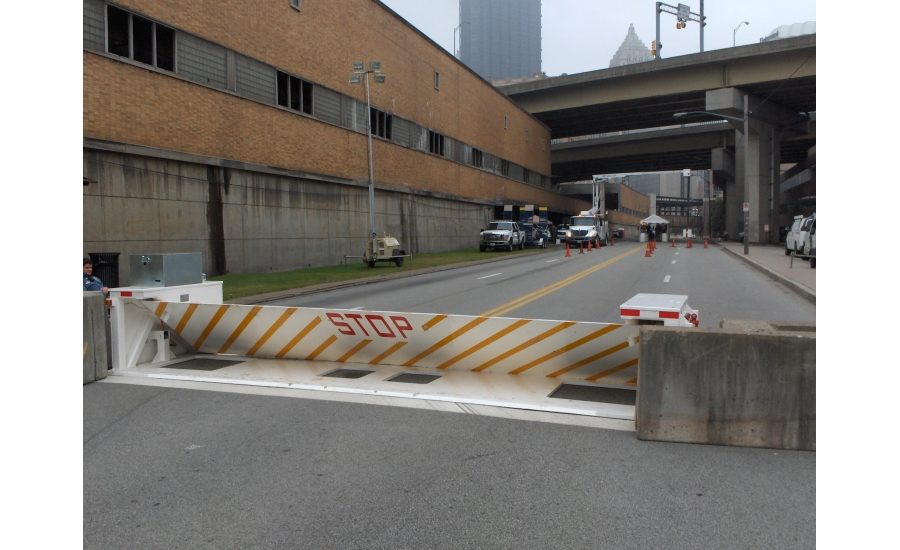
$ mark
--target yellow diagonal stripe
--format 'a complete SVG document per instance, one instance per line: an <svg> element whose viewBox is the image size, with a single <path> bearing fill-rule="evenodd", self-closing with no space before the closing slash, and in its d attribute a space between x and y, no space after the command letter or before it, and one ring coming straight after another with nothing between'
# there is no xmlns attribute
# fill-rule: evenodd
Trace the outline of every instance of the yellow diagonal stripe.
<svg viewBox="0 0 900 550"><path fill-rule="evenodd" d="M628 342L622 342L622 343L597 353L574 363L547 375L549 377L556 377L593 362L621 350L629 347Z"/></svg>
<svg viewBox="0 0 900 550"><path fill-rule="evenodd" d="M248 357L254 355L265 343L287 320L296 310L296 308L290 308L285 311L282 314L254 345L247 353Z"/></svg>
<svg viewBox="0 0 900 550"><path fill-rule="evenodd" d="M591 381L595 381L599 379L614 373L628 368L638 363L638 359L634 358L622 364L593 375L585 379ZM635 381L636 384L636 378Z"/></svg>
<svg viewBox="0 0 900 550"><path fill-rule="evenodd" d="M199 350L201 346L219 321L229 309L229 305L223 303L217 310L198 339L194 342L193 347Z"/></svg>
<svg viewBox="0 0 900 550"><path fill-rule="evenodd" d="M404 340L396 343L391 346L384 352L370 361L369 364L374 365L381 364L379 363L407 344Z"/></svg>
<svg viewBox="0 0 900 550"><path fill-rule="evenodd" d="M472 372L479 372L486 369L495 364L553 335L567 328L576 324L575 322L567 321L560 323L549 330L535 337L492 359L473 369Z"/></svg>
<svg viewBox="0 0 900 550"><path fill-rule="evenodd" d="M509 374L517 375L546 361L578 347L590 341L600 337L618 328L623 325L609 325L603 328L566 345L510 372Z"/></svg>
<svg viewBox="0 0 900 550"><path fill-rule="evenodd" d="M322 321L317 315L312 321L292 338L290 342L283 347L276 355L276 358L282 358L292 349L311 331Z"/></svg>
<svg viewBox="0 0 900 550"><path fill-rule="evenodd" d="M332 335L327 339L314 350L310 355L306 357L306 360L313 360L332 344L338 338L334 335Z"/></svg>
<svg viewBox="0 0 900 550"><path fill-rule="evenodd" d="M168 304L168 302L160 302L155 311L155 315L158 317L161 317L165 310Z"/></svg>
<svg viewBox="0 0 900 550"><path fill-rule="evenodd" d="M415 357L402 364L407 367L413 366L420 360L446 345L465 333L489 319L484 317L480 317L473 320L442 339Z"/></svg>
<svg viewBox="0 0 900 550"><path fill-rule="evenodd" d="M250 323L255 316L262 310L262 306L254 306L235 329L222 346L216 353L222 354L226 353L230 347Z"/></svg>
<svg viewBox="0 0 900 550"><path fill-rule="evenodd" d="M506 335L514 331L524 325L530 323L530 320L519 320L514 323L499 331L493 335L453 358L438 366L437 369L445 369L463 359L485 347Z"/></svg>
<svg viewBox="0 0 900 550"><path fill-rule="evenodd" d="M178 324L175 329L175 333L181 334L183 330L198 307L198 304L192 302L187 308L183 316L180 320Z"/></svg>
<svg viewBox="0 0 900 550"><path fill-rule="evenodd" d="M427 331L447 317L448 316L444 314L440 314L442 315L437 315L424 324L422 327L424 331Z"/></svg>
<svg viewBox="0 0 900 550"><path fill-rule="evenodd" d="M350 359L353 355L373 341L371 340L363 340L342 356L335 361L340 362L345 362Z"/></svg>

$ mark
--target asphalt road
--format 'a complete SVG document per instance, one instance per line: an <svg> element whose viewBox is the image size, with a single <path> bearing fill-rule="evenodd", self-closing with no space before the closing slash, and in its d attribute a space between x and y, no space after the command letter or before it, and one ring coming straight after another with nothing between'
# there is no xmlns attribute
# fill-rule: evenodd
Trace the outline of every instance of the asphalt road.
<svg viewBox="0 0 900 550"><path fill-rule="evenodd" d="M359 403L335 402L280 396L135 385L119 378L84 386L84 548L106 548L808 548L815 547L816 453L637 441L633 432ZM815 307L718 249L660 247L651 259L643 257L643 247L630 243L566 259L560 249L489 264L319 293L283 301L280 305L470 314L498 311L505 316L616 322L619 304L637 292L688 293L690 305L701 310L701 326L716 326L721 318L814 320Z"/></svg>
<svg viewBox="0 0 900 550"><path fill-rule="evenodd" d="M319 307L471 315L487 314L512 317L605 322L620 322L619 306L637 293L686 294L690 305L701 312L701 326L717 328L722 319L799 321L815 321L815 306L791 291L718 248L672 248L661 243L651 258L644 257L644 246L637 243L622 243L593 252L565 257L563 249L550 249L536 255L513 257L506 261L484 264L408 278L390 280L276 301L266 305ZM534 299L497 313L497 308L530 294ZM390 265L376 268L389 271ZM504 252L485 252L500 255Z"/></svg>
<svg viewBox="0 0 900 550"><path fill-rule="evenodd" d="M98 382L84 387L84 548L289 548L340 549L363 548L814 548L816 453L637 441L629 432L383 406Z"/></svg>

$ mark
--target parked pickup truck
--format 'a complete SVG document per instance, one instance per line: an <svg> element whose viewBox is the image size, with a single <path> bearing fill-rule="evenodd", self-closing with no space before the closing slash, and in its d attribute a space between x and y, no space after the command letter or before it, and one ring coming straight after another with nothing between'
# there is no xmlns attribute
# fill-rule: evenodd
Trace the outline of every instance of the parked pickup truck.
<svg viewBox="0 0 900 550"><path fill-rule="evenodd" d="M524 249L524 235L517 222L509 221L492 221L481 231L479 249L483 252L488 249L506 249L511 251L515 248Z"/></svg>

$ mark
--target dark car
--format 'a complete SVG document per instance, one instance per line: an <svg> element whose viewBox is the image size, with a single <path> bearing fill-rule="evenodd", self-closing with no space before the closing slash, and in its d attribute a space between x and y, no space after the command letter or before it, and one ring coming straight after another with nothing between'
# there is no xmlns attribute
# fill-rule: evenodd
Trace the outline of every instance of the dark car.
<svg viewBox="0 0 900 550"><path fill-rule="evenodd" d="M524 246L546 248L547 240L543 235L539 227L534 225L535 224L525 222L520 224L521 229L525 235Z"/></svg>

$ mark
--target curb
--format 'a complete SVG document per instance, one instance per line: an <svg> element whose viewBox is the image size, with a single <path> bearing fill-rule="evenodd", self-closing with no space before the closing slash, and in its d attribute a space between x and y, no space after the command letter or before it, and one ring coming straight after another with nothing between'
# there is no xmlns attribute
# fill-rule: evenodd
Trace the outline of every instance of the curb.
<svg viewBox="0 0 900 550"><path fill-rule="evenodd" d="M740 259L750 266L762 272L788 287L802 297L811 302L815 305L816 301L816 295L815 291L805 286L795 282L772 270L724 246L719 246L722 250L729 254Z"/></svg>
<svg viewBox="0 0 900 550"><path fill-rule="evenodd" d="M416 269L400 273L385 274L335 283L327 283L257 295L241 297L229 300L225 303L244 305L258 305L280 300L293 298L337 289L377 283L385 281L462 268L475 265L486 264L511 259L504 255L499 257L427 268ZM529 253L516 255L512 257L522 257L549 253L556 249L535 249Z"/></svg>

